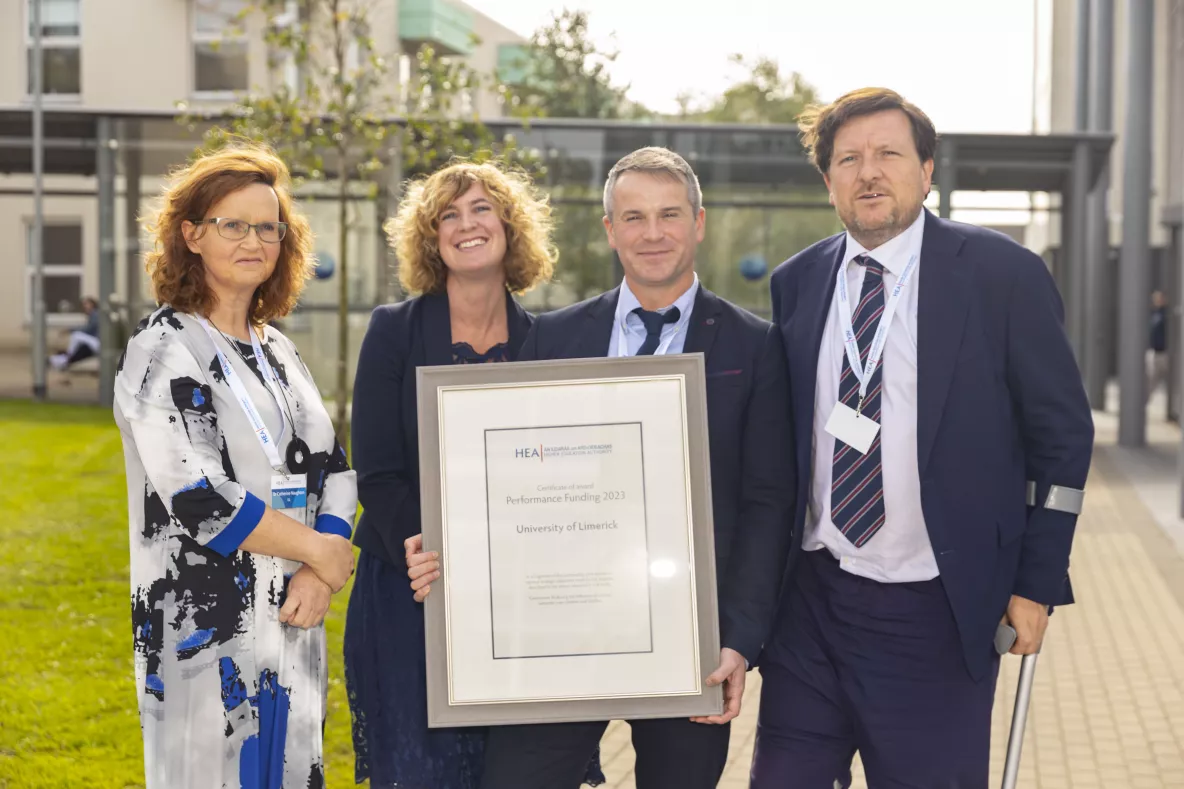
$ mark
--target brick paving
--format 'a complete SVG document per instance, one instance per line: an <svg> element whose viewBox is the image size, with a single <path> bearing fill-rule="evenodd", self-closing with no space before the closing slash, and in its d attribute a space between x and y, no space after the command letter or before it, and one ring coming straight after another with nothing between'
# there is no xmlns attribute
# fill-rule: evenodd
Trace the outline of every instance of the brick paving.
<svg viewBox="0 0 1184 789"><path fill-rule="evenodd" d="M1184 558L1167 530L1180 519L1148 508L1170 506L1175 492L1174 457L1180 434L1160 421L1150 426L1151 445L1145 451L1115 448L1112 414L1096 414L1098 446L1072 556L1071 575L1078 604L1055 612L1037 670L1018 786L1028 789L1162 789L1184 786ZM759 673L750 673L742 713L733 725L731 749L720 789L747 788L759 695ZM993 719L991 787L1000 785L1020 658L1008 656L1001 667ZM626 723L613 722L602 741L602 755L610 789L634 789L634 756ZM856 763L854 789L867 789L862 773Z"/></svg>
<svg viewBox="0 0 1184 789"><path fill-rule="evenodd" d="M1099 442L1073 552L1071 573L1078 604L1055 613L1037 673L1019 783L1024 789L1184 789L1184 522L1178 517L1179 485L1175 471L1180 442L1178 429L1162 421L1163 403L1157 396L1149 408L1149 447L1131 450L1114 446L1115 424L1113 413L1095 413ZM721 789L747 788L760 685L759 672L750 673L742 715L733 724L731 747ZM994 711L991 786L999 786L1020 659L1010 656L1003 661ZM602 740L602 756L609 789L634 789L634 757L627 724L613 722ZM0 350L0 397L27 397L31 378L26 352ZM87 371L68 375L50 374L50 397L56 401L97 401L97 376ZM854 789L866 789L866 782L856 761Z"/></svg>

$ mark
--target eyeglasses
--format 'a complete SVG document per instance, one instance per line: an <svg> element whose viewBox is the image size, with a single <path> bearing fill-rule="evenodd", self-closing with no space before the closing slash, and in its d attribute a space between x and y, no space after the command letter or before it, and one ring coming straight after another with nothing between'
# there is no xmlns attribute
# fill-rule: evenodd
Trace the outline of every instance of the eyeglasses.
<svg viewBox="0 0 1184 789"><path fill-rule="evenodd" d="M254 225L243 220L218 217L213 218L193 220L194 225L211 224L215 225L220 236L228 240L237 241L245 239L253 227L260 242L267 243L279 243L286 235L288 224L284 222L261 222Z"/></svg>

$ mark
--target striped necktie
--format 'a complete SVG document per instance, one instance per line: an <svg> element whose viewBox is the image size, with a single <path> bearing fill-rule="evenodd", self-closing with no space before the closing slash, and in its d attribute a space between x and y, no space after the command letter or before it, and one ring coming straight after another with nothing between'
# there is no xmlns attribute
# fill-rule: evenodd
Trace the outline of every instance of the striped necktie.
<svg viewBox="0 0 1184 789"><path fill-rule="evenodd" d="M836 438L832 463L831 520L844 536L857 547L861 547L881 529L885 521L881 451L881 433L878 433L867 453L862 454ZM885 306L883 265L865 255L853 259L865 269L860 301L852 317L852 328L857 338L861 361L864 365ZM877 422L881 420L882 380L883 362L876 367L869 384L861 413ZM839 389L840 401L855 410L859 399L859 381L851 368L848 356L844 353Z"/></svg>

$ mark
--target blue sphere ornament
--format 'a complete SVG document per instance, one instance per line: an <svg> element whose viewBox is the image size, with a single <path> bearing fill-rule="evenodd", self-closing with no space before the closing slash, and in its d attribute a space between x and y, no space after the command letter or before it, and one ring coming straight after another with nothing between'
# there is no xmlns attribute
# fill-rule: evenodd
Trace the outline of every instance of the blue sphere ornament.
<svg viewBox="0 0 1184 789"><path fill-rule="evenodd" d="M333 258L326 253L319 252L314 255L315 266L314 271L315 278L319 280L323 280L331 278L335 270L335 262Z"/></svg>
<svg viewBox="0 0 1184 789"><path fill-rule="evenodd" d="M759 280L766 275L768 268L767 264L763 256L753 254L746 256L739 261L739 270L741 274L746 280L753 281Z"/></svg>

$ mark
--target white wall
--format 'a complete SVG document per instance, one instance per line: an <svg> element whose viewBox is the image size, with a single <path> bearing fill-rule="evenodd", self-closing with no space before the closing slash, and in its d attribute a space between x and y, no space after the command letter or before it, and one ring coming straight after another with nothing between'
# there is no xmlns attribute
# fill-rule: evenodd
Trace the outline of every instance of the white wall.
<svg viewBox="0 0 1184 789"><path fill-rule="evenodd" d="M470 55L469 62L481 74L492 74L498 65L499 44L519 44L525 40L522 36L473 9L474 31L483 44ZM477 111L482 118L496 118L504 115L503 108L496 95L484 91L477 101Z"/></svg>
<svg viewBox="0 0 1184 789"><path fill-rule="evenodd" d="M17 105L25 99L26 75L27 68L26 59L23 3L16 0L8 0L0 3L0 105Z"/></svg>

